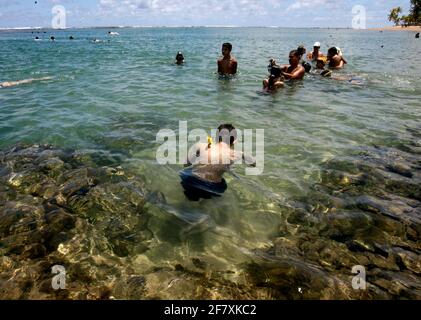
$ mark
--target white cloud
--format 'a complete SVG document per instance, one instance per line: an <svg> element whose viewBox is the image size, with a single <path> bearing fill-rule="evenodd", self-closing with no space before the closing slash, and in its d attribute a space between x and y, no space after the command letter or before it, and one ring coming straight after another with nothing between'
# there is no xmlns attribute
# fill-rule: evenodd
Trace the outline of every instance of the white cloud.
<svg viewBox="0 0 421 320"><path fill-rule="evenodd" d="M287 11L300 9L317 7L319 6L332 5L341 1L329 0L297 0L287 8Z"/></svg>
<svg viewBox="0 0 421 320"><path fill-rule="evenodd" d="M124 12L132 14L138 14L143 13L146 11L155 11L168 14L175 13L184 13L190 15L207 15L213 13L224 12L234 14L243 13L257 15L263 15L281 6L281 0L178 0L174 1L164 0L100 0L99 3L102 10L111 10L115 12Z"/></svg>

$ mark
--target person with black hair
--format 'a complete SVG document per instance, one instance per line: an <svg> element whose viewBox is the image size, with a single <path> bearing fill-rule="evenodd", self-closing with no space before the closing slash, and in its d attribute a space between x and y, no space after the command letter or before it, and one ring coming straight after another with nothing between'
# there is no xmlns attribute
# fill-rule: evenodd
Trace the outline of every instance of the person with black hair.
<svg viewBox="0 0 421 320"><path fill-rule="evenodd" d="M268 65L268 70L270 73L269 77L267 79L263 80L263 88L268 90L273 91L279 88L283 87L284 83L283 82L282 69L283 68L278 65L277 65L275 60L271 58L270 63L269 67Z"/></svg>
<svg viewBox="0 0 421 320"><path fill-rule="evenodd" d="M332 47L328 50L328 54L327 57L329 61L329 68L334 69L339 69L343 68L346 63L347 65L347 62L343 57L341 49L336 47Z"/></svg>
<svg viewBox="0 0 421 320"><path fill-rule="evenodd" d="M179 65L183 64L185 61L184 54L183 56L182 52L179 51L176 56L175 61L176 64Z"/></svg>
<svg viewBox="0 0 421 320"><path fill-rule="evenodd" d="M300 64L304 67L305 71L306 72L310 72L310 71L312 67L310 63L306 62L303 58L304 57L307 51L304 45L300 45L297 49L296 51L297 51L300 57L300 59L299 64Z"/></svg>
<svg viewBox="0 0 421 320"><path fill-rule="evenodd" d="M234 75L237 73L237 69L238 65L237 61L231 54L232 48L232 44L230 43L224 43L222 46L222 53L223 57L222 58L218 60L217 65L218 63L218 73L221 75Z"/></svg>
<svg viewBox="0 0 421 320"><path fill-rule="evenodd" d="M302 56L302 53L297 50L294 50L290 52L289 57L289 61L290 65L288 66L284 66L282 73L285 79L290 80L299 80L303 79L306 71L304 67L300 64L300 60Z"/></svg>
<svg viewBox="0 0 421 320"><path fill-rule="evenodd" d="M305 46L303 45L299 45L301 46L298 46L297 50L296 50L301 57L299 58L302 58L306 53L307 52Z"/></svg>
<svg viewBox="0 0 421 320"><path fill-rule="evenodd" d="M234 145L237 141L237 131L233 125L229 124L223 124L218 127L216 137L216 143L213 143L212 138L208 137L208 143L197 143L190 149L188 158L185 167L190 167L180 172L181 184L188 199L196 202L202 198L207 199L220 196L227 190L227 183L223 177L224 173L230 172L231 165L240 160L245 160L245 163L250 166L256 166L256 162L253 157L246 155L242 152L234 150Z"/></svg>

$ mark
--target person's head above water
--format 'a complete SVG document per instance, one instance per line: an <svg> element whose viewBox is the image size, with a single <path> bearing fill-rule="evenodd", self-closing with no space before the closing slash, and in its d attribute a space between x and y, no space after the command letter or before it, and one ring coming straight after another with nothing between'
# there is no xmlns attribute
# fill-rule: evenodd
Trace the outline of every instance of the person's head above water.
<svg viewBox="0 0 421 320"><path fill-rule="evenodd" d="M328 57L330 58L336 56L334 55L338 55L338 49L335 47L331 47L330 49L329 47L328 53Z"/></svg>
<svg viewBox="0 0 421 320"><path fill-rule="evenodd" d="M292 50L289 54L289 61L290 65L298 65L299 62L302 56L302 54L297 50Z"/></svg>
<svg viewBox="0 0 421 320"><path fill-rule="evenodd" d="M218 127L216 136L217 138L218 143L223 142L230 145L230 146L234 145L237 139L237 131L233 125L231 124L223 124Z"/></svg>
<svg viewBox="0 0 421 320"><path fill-rule="evenodd" d="M297 49L296 51L297 51L300 56L303 56L306 52L306 47L305 49L304 45L300 45Z"/></svg>
<svg viewBox="0 0 421 320"><path fill-rule="evenodd" d="M224 57L225 57L229 56L232 50L232 44L230 43L223 43L222 48L222 53Z"/></svg>
<svg viewBox="0 0 421 320"><path fill-rule="evenodd" d="M277 65L273 65L270 70L270 74L276 78L277 78L281 77L282 73L282 69L281 67Z"/></svg>
<svg viewBox="0 0 421 320"><path fill-rule="evenodd" d="M176 56L175 61L176 59L176 63L181 64L183 63L185 59L184 60L184 56L183 53L179 51Z"/></svg>

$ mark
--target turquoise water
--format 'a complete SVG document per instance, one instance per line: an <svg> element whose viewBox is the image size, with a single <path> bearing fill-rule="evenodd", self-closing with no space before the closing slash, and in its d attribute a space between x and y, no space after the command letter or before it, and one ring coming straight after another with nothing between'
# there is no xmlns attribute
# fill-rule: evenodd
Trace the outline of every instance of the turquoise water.
<svg viewBox="0 0 421 320"><path fill-rule="evenodd" d="M31 144L51 144L58 148L71 148L93 156L98 166L121 166L127 174L143 179L147 192L158 192L164 200L148 204L148 213L151 217L150 229L154 235L147 251L141 255L151 265L158 266L181 263L196 256L207 262L210 271L233 270L230 282L241 283L242 265L256 259L252 251L270 249L278 238L288 216L284 207L292 207L300 198L301 206L313 206L317 201L313 196L314 186L322 182L329 162L354 156L372 147L395 148L403 144L413 143L412 155L419 155L421 112L420 96L421 92L421 43L409 32L388 32L323 29L229 28L146 28L142 29L119 29L120 37L107 37L107 29L59 31L37 34L29 32L0 32L0 82L51 76L50 80L0 89L0 150L20 142ZM223 198L191 202L187 201L179 184L180 165L159 166L154 155L159 144L154 140L159 129L178 130L179 120L188 121L189 129L200 128L209 131L224 122L233 123L237 128L265 129L265 168L261 176L246 176L241 165L233 170L240 178L226 177L229 187ZM321 41L323 53L330 46L340 46L348 62L346 69L336 73L361 77L362 82L357 84L307 75L304 81L287 85L276 94L261 94L261 83L266 75L268 59L274 56L279 63L287 63L288 52L302 43L308 48L316 41ZM221 44L227 41L234 43L233 53L239 62L239 75L231 81L220 80L215 73ZM325 276L351 276L350 269L327 269ZM182 66L174 66L173 60L178 50L183 51L187 62ZM135 262L139 257L133 256L123 265L130 265L136 274L144 274ZM297 229L281 237L290 240L310 232ZM302 248L297 256L300 261L314 265L314 260L309 262ZM168 297L191 297L180 289ZM419 167L413 166L413 180L419 176ZM46 40L52 33L57 38L55 43ZM413 208L416 215L421 210L418 202ZM419 257L419 244L411 250ZM38 42L32 40L37 35L46 39ZM102 39L102 43L91 43L93 38ZM71 34L75 41L66 40ZM325 297L336 297L334 293Z"/></svg>

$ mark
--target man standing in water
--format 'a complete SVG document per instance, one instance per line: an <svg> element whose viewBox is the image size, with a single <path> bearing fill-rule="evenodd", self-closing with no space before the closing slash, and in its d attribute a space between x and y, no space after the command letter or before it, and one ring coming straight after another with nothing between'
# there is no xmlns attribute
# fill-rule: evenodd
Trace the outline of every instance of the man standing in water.
<svg viewBox="0 0 421 320"><path fill-rule="evenodd" d="M231 43L224 43L222 46L222 53L223 57L222 58L218 60L218 73L221 75L235 75L237 72L237 68L238 64L236 59L231 55L232 47Z"/></svg>
<svg viewBox="0 0 421 320"><path fill-rule="evenodd" d="M307 56L308 60L312 61L316 61L319 57L324 57L323 53L320 52L320 48L321 46L320 42L316 42L313 47L313 51L309 53L308 54Z"/></svg>
<svg viewBox="0 0 421 320"><path fill-rule="evenodd" d="M302 80L305 74L305 68L301 65L299 64L301 56L300 52L296 50L294 50L290 52L289 57L289 61L290 65L289 66L285 66L283 69L282 75L288 80Z"/></svg>

